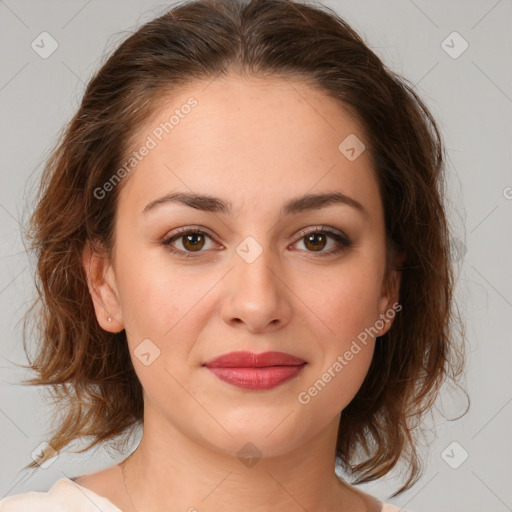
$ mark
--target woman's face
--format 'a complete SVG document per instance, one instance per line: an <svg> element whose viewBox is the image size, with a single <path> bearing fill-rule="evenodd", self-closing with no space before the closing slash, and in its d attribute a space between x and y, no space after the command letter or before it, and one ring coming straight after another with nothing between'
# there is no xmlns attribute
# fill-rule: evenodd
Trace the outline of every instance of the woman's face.
<svg viewBox="0 0 512 512"><path fill-rule="evenodd" d="M119 193L113 256L104 268L106 280L98 284L95 304L99 323L110 332L125 329L134 366L144 390L145 419L169 426L197 442L234 454L249 441L265 456L278 455L296 448L337 423L339 414L359 390L370 365L376 335L383 335L391 324L382 322L397 298L384 287L385 257L385 233L383 207L361 127L337 102L299 82L230 78L198 83L173 96L137 136L140 161L131 169ZM219 356L240 350L253 353L282 352L299 359L291 366L280 360L259 361L268 368L250 369L248 361L224 363L216 370L204 365ZM321 194L337 195L338 200L309 197ZM191 195L208 196L209 200L187 199ZM173 126L165 125L174 113ZM177 230L191 227L188 235Z"/></svg>

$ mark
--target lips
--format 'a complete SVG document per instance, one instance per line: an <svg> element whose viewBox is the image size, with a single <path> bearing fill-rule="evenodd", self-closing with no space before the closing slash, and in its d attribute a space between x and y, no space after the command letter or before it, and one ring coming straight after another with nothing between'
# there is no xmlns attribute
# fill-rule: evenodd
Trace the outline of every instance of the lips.
<svg viewBox="0 0 512 512"><path fill-rule="evenodd" d="M283 352L266 352L259 354L249 352L240 351L229 353L218 357L203 364L210 368L220 368L251 367L256 368L276 366L296 366L304 364L304 360Z"/></svg>
<svg viewBox="0 0 512 512"><path fill-rule="evenodd" d="M257 390L270 389L284 383L298 374L307 363L304 360L283 352L267 352L259 354L241 351L228 353L206 362L204 366L220 379L239 388Z"/></svg>

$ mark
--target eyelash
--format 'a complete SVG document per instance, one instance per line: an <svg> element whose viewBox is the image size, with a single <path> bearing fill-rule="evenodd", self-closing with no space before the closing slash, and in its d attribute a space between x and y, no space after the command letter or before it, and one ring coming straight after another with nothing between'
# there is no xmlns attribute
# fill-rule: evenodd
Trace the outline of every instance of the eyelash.
<svg viewBox="0 0 512 512"><path fill-rule="evenodd" d="M333 250L327 251L321 251L315 254L319 257L324 257L336 254L353 246L352 241L345 235L332 230L322 225L320 228L315 228L309 231L303 229L299 234L299 241L308 236L314 234L324 234L329 236L341 245ZM209 234L201 229L192 227L187 227L185 228L179 228L175 234L165 239L161 242L166 248L170 252L179 256L188 258L191 257L197 257L194 253L198 255L204 251L184 251L174 248L171 243L189 234L199 234L204 235L213 240ZM313 251L305 251L314 254L316 253Z"/></svg>

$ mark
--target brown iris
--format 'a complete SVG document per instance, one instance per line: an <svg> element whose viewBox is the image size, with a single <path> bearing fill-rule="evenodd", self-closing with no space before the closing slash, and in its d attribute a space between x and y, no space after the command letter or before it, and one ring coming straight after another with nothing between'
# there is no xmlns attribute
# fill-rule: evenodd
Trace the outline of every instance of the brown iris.
<svg viewBox="0 0 512 512"><path fill-rule="evenodd" d="M188 234L183 236L183 246L188 250L201 250L203 247L205 242L203 234L197 233Z"/></svg>
<svg viewBox="0 0 512 512"><path fill-rule="evenodd" d="M313 251L317 251L321 250L325 247L326 239L326 235L321 233L312 233L304 237L305 239L305 244L308 248L309 250L308 244L312 243L312 247L311 245ZM324 239L322 244L322 240L319 244L318 242L318 238Z"/></svg>

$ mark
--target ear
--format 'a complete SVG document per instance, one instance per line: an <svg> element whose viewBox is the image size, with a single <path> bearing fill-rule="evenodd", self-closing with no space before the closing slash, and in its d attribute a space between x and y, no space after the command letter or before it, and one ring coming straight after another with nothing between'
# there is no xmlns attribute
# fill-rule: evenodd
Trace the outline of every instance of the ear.
<svg viewBox="0 0 512 512"><path fill-rule="evenodd" d="M97 319L100 326L106 331L114 333L122 331L124 327L120 300L113 269L108 255L104 252L99 252L93 249L90 243L86 243L82 253L82 263L86 274L88 287L94 306Z"/></svg>
<svg viewBox="0 0 512 512"><path fill-rule="evenodd" d="M385 279L382 288L382 293L379 299L378 310L380 321L375 321L379 331L377 337L385 334L390 329L397 312L401 310L399 302L402 266L407 254L401 250L396 256L392 263L392 267L389 273Z"/></svg>

